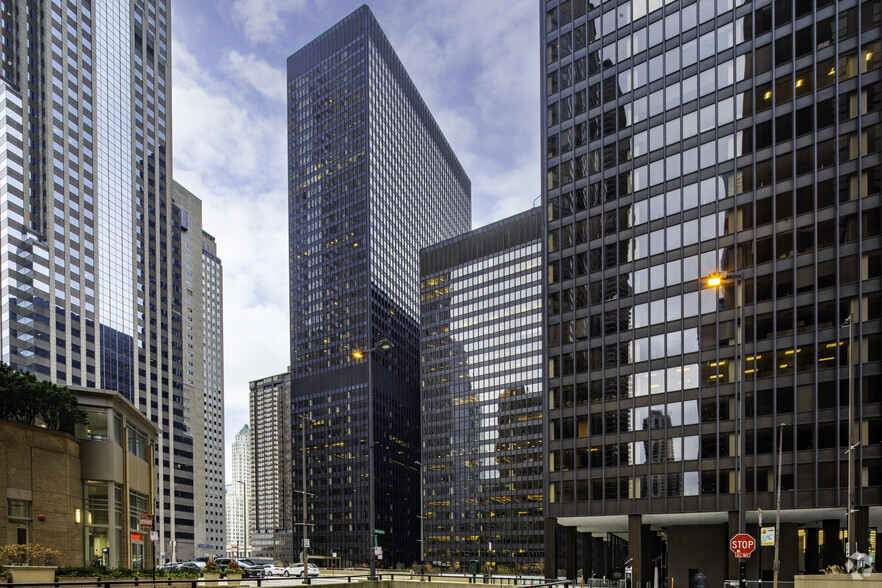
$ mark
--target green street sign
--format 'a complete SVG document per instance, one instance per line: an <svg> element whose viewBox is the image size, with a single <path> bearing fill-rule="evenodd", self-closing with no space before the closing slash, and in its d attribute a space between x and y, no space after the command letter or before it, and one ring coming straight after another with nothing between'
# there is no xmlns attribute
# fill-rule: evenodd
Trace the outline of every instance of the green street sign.
<svg viewBox="0 0 882 588"><path fill-rule="evenodd" d="M386 534L385 530L377 529L374 530L375 534L379 534L382 535Z"/></svg>

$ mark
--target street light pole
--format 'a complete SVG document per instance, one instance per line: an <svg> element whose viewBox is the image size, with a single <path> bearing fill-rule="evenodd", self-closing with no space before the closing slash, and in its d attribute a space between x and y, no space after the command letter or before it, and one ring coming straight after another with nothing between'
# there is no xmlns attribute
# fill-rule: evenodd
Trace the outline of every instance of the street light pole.
<svg viewBox="0 0 882 588"><path fill-rule="evenodd" d="M423 580L422 576L425 568L424 537L424 523L425 519L423 501L423 467L421 461L416 461L415 464L419 466L420 488L420 513L419 517L420 521L420 549L421 581Z"/></svg>
<svg viewBox="0 0 882 588"><path fill-rule="evenodd" d="M353 357L360 359L366 357L368 365L368 433L369 455L369 541L370 572L368 580L377 580L376 571L376 557L374 551L376 540L375 515L375 492L374 435L374 416L372 362L372 354L377 351L387 351L394 346L387 338L382 338L372 349L363 351L357 350L353 352Z"/></svg>
<svg viewBox="0 0 882 588"><path fill-rule="evenodd" d="M735 369L736 429L737 443L736 452L736 478L739 533L746 533L746 527L744 501L744 466L745 438L743 429L744 413L744 400L741 362L739 351L743 354L743 320L743 282L741 273L731 273L724 276L713 275L708 278L707 284L712 287L720 287L728 282L736 285L735 292L735 357L734 361ZM745 558L739 558L739 588L746 588L746 563Z"/></svg>
<svg viewBox="0 0 882 588"><path fill-rule="evenodd" d="M778 453L778 463L776 497L776 512L775 535L774 564L773 588L778 588L778 578L780 566L779 556L780 534L781 489L782 466L783 446L783 441L784 423L780 423L780 427Z"/></svg>
<svg viewBox="0 0 882 588"><path fill-rule="evenodd" d="M311 584L308 572L308 530L307 497L313 494L306 491L307 468L306 459L306 422L316 422L305 413L301 414L302 446L301 445L302 476L302 494L303 516L303 544L302 548L303 580L303 584Z"/></svg>
<svg viewBox="0 0 882 588"><path fill-rule="evenodd" d="M854 455L856 448L854 429L854 389L853 366L854 362L853 347L853 327L854 315L850 313L843 325L848 327L849 333L849 341L847 354L848 366L849 393L848 402L848 458L847 533L846 560L854 553L858 551L854 531L855 493L854 469L855 465Z"/></svg>

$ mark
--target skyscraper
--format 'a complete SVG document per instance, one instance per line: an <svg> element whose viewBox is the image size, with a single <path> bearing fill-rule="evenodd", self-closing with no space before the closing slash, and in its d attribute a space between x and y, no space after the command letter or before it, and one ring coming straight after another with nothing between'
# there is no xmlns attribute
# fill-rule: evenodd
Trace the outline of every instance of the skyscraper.
<svg viewBox="0 0 882 588"><path fill-rule="evenodd" d="M205 465L194 472L194 540L197 553L222 553L225 547L224 518L224 452L223 319L222 262L217 256L217 245L213 236L202 229L202 201L177 182L173 181L173 203L180 211L181 222L188 227L181 234L179 245L181 270L184 278L182 325L183 343L183 379L185 396L191 399L191 411L188 415L193 437L194 463Z"/></svg>
<svg viewBox="0 0 882 588"><path fill-rule="evenodd" d="M541 574L544 540L542 442L542 372L543 352L542 305L543 291L541 210L536 208L422 249L421 256L421 337L423 517L422 537L426 561L441 562L467 570L469 560L480 560L483 569L498 573Z"/></svg>
<svg viewBox="0 0 882 588"><path fill-rule="evenodd" d="M0 73L0 121L4 122L0 142L0 226L0 359L56 383L115 390L162 428L158 450L157 529L162 535L157 554L181 558L194 555L195 522L203 507L194 503L194 486L200 485L201 465L194 464L193 423L202 418L202 383L185 384L184 344L201 344L183 323L184 291L200 289L182 269L182 244L189 228L181 208L171 203L170 87L168 0L138 0L130 4L103 0L76 3L41 0L4 1L0 5L3 64Z"/></svg>
<svg viewBox="0 0 882 588"><path fill-rule="evenodd" d="M470 229L470 182L368 7L362 6L288 59L288 120L292 414L308 413L316 422L307 422L309 451L308 491L313 492L309 517L313 554L338 553L345 563L368 563L375 535L385 564L410 563L415 559L418 506L419 404L419 249ZM387 353L379 351L355 361L354 350L369 350L385 337L395 346ZM371 529L369 499L372 482L376 493L376 523ZM367 394L369 376L366 361L373 362L373 394ZM293 456L299 453L301 435L293 434ZM369 476L371 453L376 467L375 476ZM302 486L300 471L294 477L294 488ZM369 439L375 439L374 451L368 451Z"/></svg>
<svg viewBox="0 0 882 588"><path fill-rule="evenodd" d="M231 448L231 474L232 484L226 489L226 521L227 551L232 556L248 557L252 551L251 537L254 526L253 506L254 488L254 475L253 463L254 449L252 433L248 425L244 425L236 435Z"/></svg>
<svg viewBox="0 0 882 588"><path fill-rule="evenodd" d="M882 516L879 442L882 302L880 236L880 3L826 0L642 0L616 1L550 0L543 3L543 160L548 252L547 336L548 388L547 574L562 564L569 577L578 569L607 576L632 557L635 584L648 581L654 564L664 576L686 580L697 558L704 563L709 585L739 575L727 541L741 529L756 534L757 510L774 511L778 489L783 510L779 536L783 579L790 579L801 561L809 572L845 559L839 528L845 526L849 489L855 486L854 542L866 554ZM849 428L857 430L853 483L849 483ZM778 423L784 424L782 482L777 483ZM627 537L627 550L611 556L607 542ZM722 275L722 287L710 289L703 282L711 274ZM849 390L854 388L855 423L848 422ZM565 527L566 545L557 545L555 523ZM755 556L746 569L751 580L760 575ZM771 553L762 560L768 574Z"/></svg>
<svg viewBox="0 0 882 588"><path fill-rule="evenodd" d="M256 557L270 557L287 563L297 560L292 545L292 465L290 379L288 371L250 382L249 408L250 412L250 427L255 451L253 455L254 485L254 529L252 554Z"/></svg>

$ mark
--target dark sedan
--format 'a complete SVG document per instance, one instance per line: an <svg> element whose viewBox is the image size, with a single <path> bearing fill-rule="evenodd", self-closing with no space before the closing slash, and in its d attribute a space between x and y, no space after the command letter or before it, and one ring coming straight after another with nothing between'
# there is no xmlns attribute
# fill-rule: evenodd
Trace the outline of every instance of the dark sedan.
<svg viewBox="0 0 882 588"><path fill-rule="evenodd" d="M243 577L250 578L262 578L264 574L264 570L263 566L255 563L248 559L243 558L239 559L229 558L217 558L216 561L221 569L228 567L232 561L235 561L242 570Z"/></svg>

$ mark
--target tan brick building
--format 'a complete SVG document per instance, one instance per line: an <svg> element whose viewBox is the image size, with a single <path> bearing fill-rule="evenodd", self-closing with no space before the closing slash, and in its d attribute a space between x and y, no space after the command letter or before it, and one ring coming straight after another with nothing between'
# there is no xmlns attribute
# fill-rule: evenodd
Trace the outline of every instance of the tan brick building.
<svg viewBox="0 0 882 588"><path fill-rule="evenodd" d="M0 527L6 527L6 533L0 532L0 544L21 543L36 543L58 550L62 555L58 565L84 566L92 563L97 557L101 564L111 567L122 566L134 568L149 567L152 558L149 531L140 529L140 514L152 514L154 501L152 455L158 429L116 392L91 389L72 388L88 418L88 425L78 427L76 436L30 425L0 420L0 497Z"/></svg>

